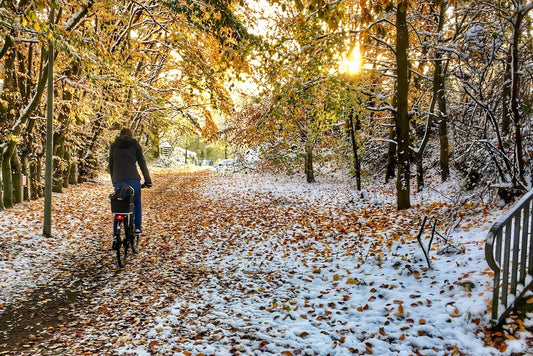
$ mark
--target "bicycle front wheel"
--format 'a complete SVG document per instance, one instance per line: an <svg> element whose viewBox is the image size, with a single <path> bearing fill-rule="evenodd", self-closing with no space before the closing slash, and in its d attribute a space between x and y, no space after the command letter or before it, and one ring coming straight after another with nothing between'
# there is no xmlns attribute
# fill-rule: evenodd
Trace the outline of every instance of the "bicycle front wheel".
<svg viewBox="0 0 533 356"><path fill-rule="evenodd" d="M117 229L117 248L116 250L118 266L121 268L126 264L127 256L128 258L129 242L128 237L127 224L123 224L123 221L119 221Z"/></svg>

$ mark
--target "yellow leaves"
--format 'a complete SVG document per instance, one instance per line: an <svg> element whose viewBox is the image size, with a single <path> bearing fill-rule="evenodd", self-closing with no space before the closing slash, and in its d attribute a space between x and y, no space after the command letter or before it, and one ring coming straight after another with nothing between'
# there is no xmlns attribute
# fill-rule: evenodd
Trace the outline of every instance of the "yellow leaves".
<svg viewBox="0 0 533 356"><path fill-rule="evenodd" d="M346 282L346 284L352 285L357 284L358 284L358 280L350 278L348 278Z"/></svg>
<svg viewBox="0 0 533 356"><path fill-rule="evenodd" d="M458 308L456 307L454 307L452 313L451 312L450 316L456 318L460 316L460 312Z"/></svg>
<svg viewBox="0 0 533 356"><path fill-rule="evenodd" d="M334 274L333 277L333 281L339 281L339 275L338 274Z"/></svg>

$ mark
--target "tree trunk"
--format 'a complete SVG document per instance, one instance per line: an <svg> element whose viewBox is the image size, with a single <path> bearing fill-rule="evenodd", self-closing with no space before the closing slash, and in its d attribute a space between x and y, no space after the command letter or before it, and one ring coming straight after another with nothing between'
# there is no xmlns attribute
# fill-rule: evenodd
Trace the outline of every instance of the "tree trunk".
<svg viewBox="0 0 533 356"><path fill-rule="evenodd" d="M29 176L28 180L30 189L30 199L36 199L43 196L43 184L41 178L42 169L41 162L41 158L37 159L30 160L29 169Z"/></svg>
<svg viewBox="0 0 533 356"><path fill-rule="evenodd" d="M356 180L356 187L359 192L361 189L361 176L360 161L358 155L358 145L355 136L355 131L359 129L360 126L358 117L355 124L353 118L355 116L355 111L353 107L351 107L350 112L348 116L348 125L349 125L348 129L351 143L352 147L353 156L354 172Z"/></svg>
<svg viewBox="0 0 533 356"><path fill-rule="evenodd" d="M441 180L445 182L448 178L450 173L449 164L449 145L447 125L447 105L445 93L445 80L442 72L441 53L437 53L436 57L437 57L435 64L435 81L437 92L436 91L439 113L439 130L440 152L440 158Z"/></svg>
<svg viewBox="0 0 533 356"><path fill-rule="evenodd" d="M397 157L396 142L395 143L396 137L396 132L395 128L396 122L396 117L392 118L393 124L390 125L389 130L389 134L388 138L389 140L388 144L387 159L387 163L385 177L385 183L387 183L396 176Z"/></svg>
<svg viewBox="0 0 533 356"><path fill-rule="evenodd" d="M87 146L83 147L80 151L79 155L78 170L78 183L82 183L85 182L95 174L93 173L97 170L98 164L97 160L95 156L95 147L98 141L97 137L101 135L103 130L103 123L102 125L103 116L100 112L96 114L96 118L93 120L92 133L91 137L86 138Z"/></svg>
<svg viewBox="0 0 533 356"><path fill-rule="evenodd" d="M69 171L70 169L69 178L69 184L71 185L75 185L77 182L77 165L75 161L71 159Z"/></svg>
<svg viewBox="0 0 533 356"><path fill-rule="evenodd" d="M14 188L13 183L13 179L11 161L11 157L16 147L16 142L10 141L7 148L4 153L2 162L2 166L3 192L3 202L4 208L8 209L12 207L14 203L13 198L13 190Z"/></svg>
<svg viewBox="0 0 533 356"><path fill-rule="evenodd" d="M23 158L22 160L21 158L21 172L23 176L24 182L25 184L22 185L23 194L23 200L26 201L30 199L29 183L29 179L28 164L27 159Z"/></svg>
<svg viewBox="0 0 533 356"><path fill-rule="evenodd" d="M511 121L509 105L510 104L511 90L512 76L511 72L512 68L512 56L509 52L505 69L502 96L502 129L502 134L508 137L511 131ZM501 149L504 150L503 146Z"/></svg>
<svg viewBox="0 0 533 356"><path fill-rule="evenodd" d="M438 50L436 52L434 83L434 89L436 89L437 100L439 112L439 130L440 152L441 181L446 181L450 175L449 160L449 145L447 123L447 112L446 89L445 76L443 66L442 51ZM438 32L440 34L444 26L448 2L442 0L438 2L440 9L439 13Z"/></svg>
<svg viewBox="0 0 533 356"><path fill-rule="evenodd" d="M305 156L305 169L306 179L307 183L314 183L315 181L314 175L313 160L313 151L312 144L308 141L307 140L305 147L306 151Z"/></svg>
<svg viewBox="0 0 533 356"><path fill-rule="evenodd" d="M61 193L63 188L63 182L64 172L69 165L65 166L65 139L61 130L58 135L53 135L55 136L53 140L54 147L53 152L54 152L53 159L53 168L52 191L54 192Z"/></svg>
<svg viewBox="0 0 533 356"><path fill-rule="evenodd" d="M71 165L71 159L70 152L68 147L65 147L64 156L64 163L63 172L62 176L63 188L69 188L70 181Z"/></svg>
<svg viewBox="0 0 533 356"><path fill-rule="evenodd" d="M13 181L13 203L16 204L22 202L23 197L22 184L22 169L18 155L18 154L15 150L11 157L11 161Z"/></svg>
<svg viewBox="0 0 533 356"><path fill-rule="evenodd" d="M519 46L522 22L526 14L525 12L531 10L531 6L528 10L524 10L517 8L515 12L515 16L513 24L513 35L511 51L512 57L511 62L512 66L511 101L511 115L514 127L515 141L515 152L518 169L518 182L514 182L515 186L521 185L525 185L525 171L523 153L523 146L521 128L521 118L519 105L520 77L519 52Z"/></svg>
<svg viewBox="0 0 533 356"><path fill-rule="evenodd" d="M409 63L408 62L408 49L409 43L407 21L407 11L408 1L404 0L397 5L396 20L396 26L397 30L396 43L397 79L397 118L396 123L397 145L398 168L396 185L397 189L397 208L401 210L410 208L410 127L408 111L408 93L409 89L408 76Z"/></svg>
<svg viewBox="0 0 533 356"><path fill-rule="evenodd" d="M4 176L0 177L0 211L4 210L3 199L3 177ZM3 151L0 146L0 167L3 166Z"/></svg>
<svg viewBox="0 0 533 356"><path fill-rule="evenodd" d="M447 125L446 100L443 93L442 97L439 101L439 110L441 116L439 122L439 128L440 150L440 158L441 180L446 181L449 177L450 173L449 162L449 145ZM440 92L444 92L443 88Z"/></svg>

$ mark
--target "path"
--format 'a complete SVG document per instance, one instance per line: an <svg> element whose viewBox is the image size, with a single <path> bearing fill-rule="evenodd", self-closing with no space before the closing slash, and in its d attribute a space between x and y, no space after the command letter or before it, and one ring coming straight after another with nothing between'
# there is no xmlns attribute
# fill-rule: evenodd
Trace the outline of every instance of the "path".
<svg viewBox="0 0 533 356"><path fill-rule="evenodd" d="M344 184L302 184L271 177L260 183L245 175L222 175L207 171L190 173L160 170L153 172L154 188L143 191L145 235L141 238L141 252L121 270L117 270L110 244L111 215L108 208L109 181L105 179L75 187L69 192L54 196L54 239L44 239L39 234L42 202L29 202L0 214L0 266L9 273L0 279L0 355L113 355L117 354L232 355L242 354L297 355L355 354L446 353L458 350L466 355L484 347L482 338L491 282L483 257L483 226L489 218L485 209L470 209L464 213L464 229L453 236L466 252L459 255L437 255L435 249L431 253L434 270L428 270L414 238L421 215L447 214L447 204L429 200L407 211L397 212L388 192L373 192L363 199ZM518 327L500 334L518 339L512 350L527 350L532 334L521 335ZM498 354L494 349L485 349L483 354Z"/></svg>
<svg viewBox="0 0 533 356"><path fill-rule="evenodd" d="M195 267L204 254L201 240L194 235L194 225L198 223L199 217L189 213L197 211L202 201L196 200L195 189L202 180L207 178L200 174L165 175L155 173L154 177L155 185L151 190L144 190L145 223L146 229L139 256L129 259L126 269L117 270L113 253L109 249L108 231L111 219L107 200L110 184L107 180L74 188L74 191L55 196L55 233L64 239L65 252L45 258L38 263L50 265L34 266L36 274L44 271L48 278L44 276L28 283L27 287L18 286L17 300L13 303L2 303L0 322L0 354L18 355L35 353L52 355L77 353L114 354L114 350L121 338L127 338L143 329L144 324L151 322L153 315L176 296L190 293L205 273ZM66 223L70 216L76 216L76 224ZM89 195L76 202L76 193ZM38 205L39 201L24 204ZM80 225L79 217L87 226Z"/></svg>

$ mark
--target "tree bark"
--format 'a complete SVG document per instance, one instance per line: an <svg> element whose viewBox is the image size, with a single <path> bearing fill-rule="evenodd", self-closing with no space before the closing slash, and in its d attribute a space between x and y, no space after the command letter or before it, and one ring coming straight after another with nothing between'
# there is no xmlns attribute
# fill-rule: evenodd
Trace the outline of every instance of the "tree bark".
<svg viewBox="0 0 533 356"><path fill-rule="evenodd" d="M408 58L408 51L409 43L407 21L407 13L408 1L404 0L397 5L396 18L396 26L397 30L396 43L397 83L397 118L396 122L398 166L396 186L397 188L397 208L401 210L410 208L410 127L408 111L408 93L409 89L408 74L409 65Z"/></svg>
<svg viewBox="0 0 533 356"><path fill-rule="evenodd" d="M306 179L307 183L314 183L315 181L313 163L313 146L310 137L308 137L306 142L305 145L305 169Z"/></svg>
<svg viewBox="0 0 533 356"><path fill-rule="evenodd" d="M12 178L13 184L13 203L16 204L21 202L23 198L22 181L22 169L19 158L16 152L11 156L11 165L13 180Z"/></svg>
<svg viewBox="0 0 533 356"><path fill-rule="evenodd" d="M447 105L445 93L445 80L442 71L441 53L437 53L437 59L435 63L435 84L437 91L436 91L439 113L439 131L440 153L440 158L441 180L446 181L450 175L449 160L449 145L447 123Z"/></svg>
<svg viewBox="0 0 533 356"><path fill-rule="evenodd" d="M509 52L505 69L502 96L502 124L501 128L502 134L508 137L511 131L511 125L510 108L509 110L510 103L511 91L512 75L511 71L512 65L512 56ZM503 146L501 149L504 150Z"/></svg>
<svg viewBox="0 0 533 356"><path fill-rule="evenodd" d="M448 124L447 114L446 86L442 51L437 49L436 53L434 82L434 89L436 89L437 100L439 112L439 131L440 153L440 158L441 180L446 181L450 175L449 160L449 144L447 122ZM439 12L438 33L440 34L444 27L448 2L440 0L438 3L439 7Z"/></svg>
<svg viewBox="0 0 533 356"><path fill-rule="evenodd" d="M359 121L357 117L355 124L353 119L356 115L353 107L351 107L350 112L348 116L348 125L349 125L348 129L351 143L352 147L353 156L354 172L356 180L356 187L359 192L361 189L361 176L360 161L358 155L358 145L355 136L355 131L359 129Z"/></svg>
<svg viewBox="0 0 533 356"><path fill-rule="evenodd" d="M527 12L531 10L532 6L521 8L521 2L518 2L513 23L513 35L511 51L512 60L511 58L512 75L511 82L511 96L510 100L511 106L511 117L514 125L515 145L515 152L518 169L518 180L521 184L518 182L514 182L515 186L519 186L525 184L525 171L523 153L523 146L521 128L521 118L519 104L520 79L519 50L519 42L521 34L521 28L522 22Z"/></svg>
<svg viewBox="0 0 533 356"><path fill-rule="evenodd" d="M4 210L3 199L3 179L0 179L0 211ZM4 151L0 150L0 168L3 164L3 152Z"/></svg>
<svg viewBox="0 0 533 356"><path fill-rule="evenodd" d="M396 142L396 133L395 129L396 123L396 115L394 112L394 118L392 119L393 123L390 126L388 131L389 135L388 137L389 141L388 143L387 160L386 170L385 177L385 183L387 183L396 176L397 157Z"/></svg>
<svg viewBox="0 0 533 356"><path fill-rule="evenodd" d="M3 202L4 208L8 209L12 207L14 203L13 198L13 192L14 188L13 183L13 178L11 162L11 158L15 150L16 146L16 141L9 141L7 148L3 155L2 168L3 192Z"/></svg>

